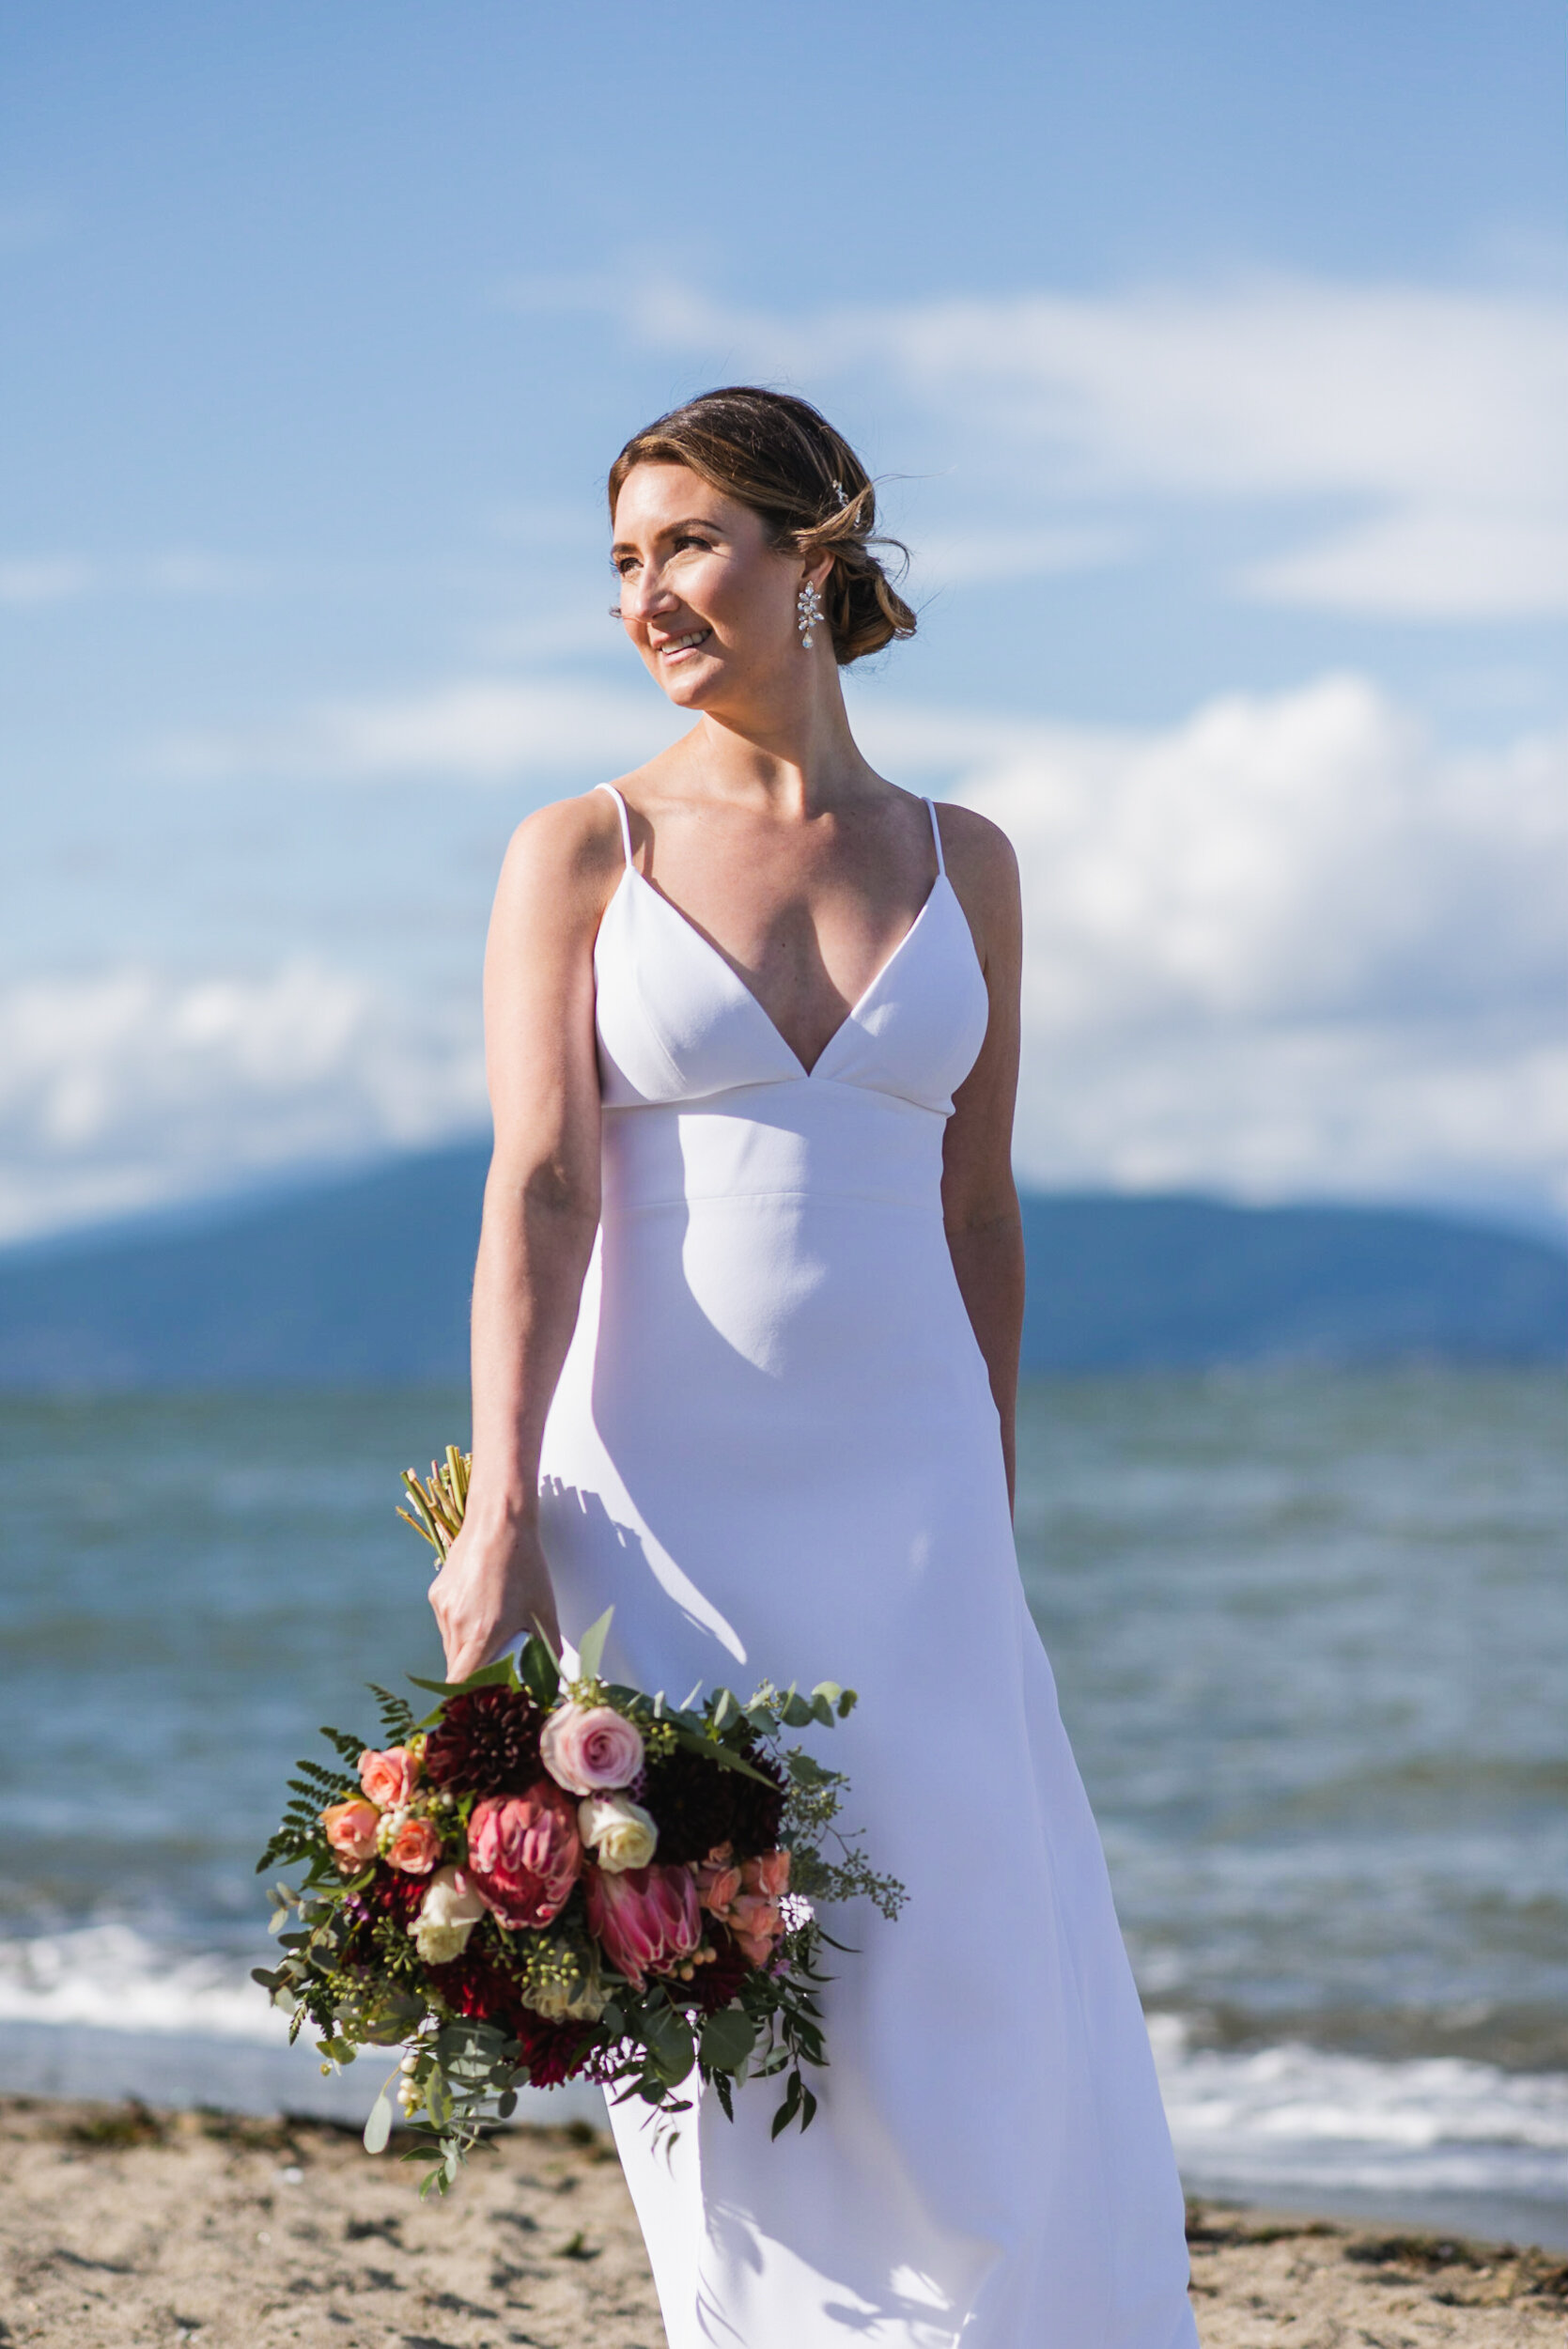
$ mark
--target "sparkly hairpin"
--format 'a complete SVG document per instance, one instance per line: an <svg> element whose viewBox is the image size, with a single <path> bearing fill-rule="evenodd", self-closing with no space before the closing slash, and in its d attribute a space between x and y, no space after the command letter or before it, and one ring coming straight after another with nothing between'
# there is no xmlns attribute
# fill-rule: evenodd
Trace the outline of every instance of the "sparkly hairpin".
<svg viewBox="0 0 1568 2349"><path fill-rule="evenodd" d="M835 478L831 485L835 494L837 507L842 509L848 501L844 488L841 482Z"/></svg>

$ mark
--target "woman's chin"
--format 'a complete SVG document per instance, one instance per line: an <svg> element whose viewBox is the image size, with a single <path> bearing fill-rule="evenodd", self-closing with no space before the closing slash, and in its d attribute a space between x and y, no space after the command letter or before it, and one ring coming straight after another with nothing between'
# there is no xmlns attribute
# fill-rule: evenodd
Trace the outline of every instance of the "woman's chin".
<svg viewBox="0 0 1568 2349"><path fill-rule="evenodd" d="M719 664L711 661L660 669L657 673L659 684L673 706L683 708L702 708L721 687L722 673Z"/></svg>

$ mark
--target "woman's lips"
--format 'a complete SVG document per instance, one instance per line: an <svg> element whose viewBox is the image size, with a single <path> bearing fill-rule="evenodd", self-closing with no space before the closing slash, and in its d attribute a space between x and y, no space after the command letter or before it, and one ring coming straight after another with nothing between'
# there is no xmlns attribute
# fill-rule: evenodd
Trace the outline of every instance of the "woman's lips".
<svg viewBox="0 0 1568 2349"><path fill-rule="evenodd" d="M669 640L657 647L658 657L664 661L675 661L699 648L707 641L711 634L711 629L704 628Z"/></svg>

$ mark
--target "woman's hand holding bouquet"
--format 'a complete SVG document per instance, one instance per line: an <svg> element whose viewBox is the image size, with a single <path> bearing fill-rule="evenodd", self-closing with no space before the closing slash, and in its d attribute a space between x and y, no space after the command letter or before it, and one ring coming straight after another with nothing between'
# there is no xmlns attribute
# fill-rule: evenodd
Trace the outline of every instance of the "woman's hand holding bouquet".
<svg viewBox="0 0 1568 2349"><path fill-rule="evenodd" d="M381 1689L382 1747L328 1730L340 1767L301 1763L283 1824L259 1864L304 1863L303 1880L276 1888L283 1960L256 1978L318 2033L325 2066L351 2061L363 2045L404 2045L396 2100L441 2191L489 2123L514 2109L517 2087L587 2077L672 2112L688 2108L678 2092L696 2070L729 2113L734 2084L748 2077L784 2077L773 2133L815 2110L800 2067L826 2062L818 2006L821 1903L864 1893L893 1917L904 1894L833 1828L847 1781L782 1741L784 1731L830 1725L852 1709L855 1692L823 1682L808 1696L765 1684L746 1705L725 1688L684 1706L600 1678L608 1614L582 1636L572 1677L542 1636L458 1683L413 1682L440 1699L425 1719ZM467 1463L454 1449L427 1484L405 1477L419 1528L444 1557L462 1522ZM365 2128L371 2151L386 2145L394 2115L384 2089Z"/></svg>

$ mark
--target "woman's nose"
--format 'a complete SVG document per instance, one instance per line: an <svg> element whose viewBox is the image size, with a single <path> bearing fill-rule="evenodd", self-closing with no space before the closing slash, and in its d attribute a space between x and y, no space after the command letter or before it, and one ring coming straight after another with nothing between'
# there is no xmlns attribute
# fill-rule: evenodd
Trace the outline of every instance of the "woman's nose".
<svg viewBox="0 0 1568 2349"><path fill-rule="evenodd" d="M620 601L623 614L629 618L646 619L660 611L673 608L676 599L661 583L657 573L647 570L635 579L623 582Z"/></svg>

